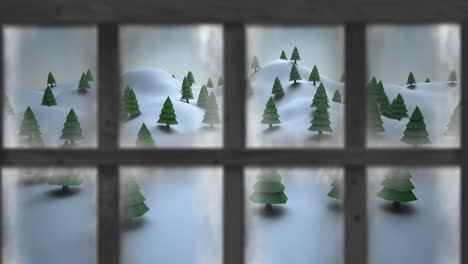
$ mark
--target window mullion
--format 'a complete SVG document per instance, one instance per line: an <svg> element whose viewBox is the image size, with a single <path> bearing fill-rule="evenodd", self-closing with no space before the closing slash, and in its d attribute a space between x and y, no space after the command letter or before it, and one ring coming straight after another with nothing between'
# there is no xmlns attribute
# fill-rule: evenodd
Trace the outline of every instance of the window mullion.
<svg viewBox="0 0 468 264"><path fill-rule="evenodd" d="M464 22L461 27L461 48L462 57L461 66L461 76L462 84L460 92L461 92L461 102L460 106L461 108L460 117L461 125L460 129L462 153L461 164L460 207L461 212L460 226L461 230L460 234L460 263L468 263L468 229L467 225L468 217L468 148L468 122L466 118L468 115L468 92L464 91L465 84L463 78L468 75L468 22Z"/></svg>
<svg viewBox="0 0 468 264"><path fill-rule="evenodd" d="M4 91L4 63L5 65L4 56L4 49L3 26L4 25L0 24L0 94L2 97L0 100L0 117L2 121L0 123L0 141L1 155L0 159L2 164L0 166L0 197L3 197L3 179L2 181L3 176L4 156L3 133L3 129L4 111L3 104L4 102L3 97L5 96ZM3 199L1 199L0 204L0 248L3 248ZM4 263L3 262L3 254L0 254L0 264Z"/></svg>

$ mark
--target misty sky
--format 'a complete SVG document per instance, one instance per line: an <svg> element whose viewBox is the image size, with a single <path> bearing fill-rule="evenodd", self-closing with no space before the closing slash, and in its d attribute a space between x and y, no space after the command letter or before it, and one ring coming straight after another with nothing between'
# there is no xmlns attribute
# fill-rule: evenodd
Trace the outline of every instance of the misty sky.
<svg viewBox="0 0 468 264"><path fill-rule="evenodd" d="M70 82L78 80L82 72L89 68L96 74L96 54L97 40L95 27L20 27L6 26L4 31L6 62L6 82L8 86L31 86L44 89L48 72L52 70L58 82ZM215 82L222 73L223 65L222 27L218 25L197 25L195 26L122 26L120 35L121 61L122 72L150 67L161 68L174 75L179 79L190 70L194 73L197 83L205 83L210 75ZM405 84L409 71L413 72L417 81L424 81L427 76L433 81L445 81L453 68L459 73L460 41L459 27L455 25L431 25L427 26L368 26L368 59L369 73L388 83ZM300 63L311 68L316 64L321 74L337 80L344 69L344 30L342 26L290 27L248 25L247 30L247 62L249 66L253 55L257 56L261 65L279 57L283 49L290 58L294 45L298 47L302 59Z"/></svg>

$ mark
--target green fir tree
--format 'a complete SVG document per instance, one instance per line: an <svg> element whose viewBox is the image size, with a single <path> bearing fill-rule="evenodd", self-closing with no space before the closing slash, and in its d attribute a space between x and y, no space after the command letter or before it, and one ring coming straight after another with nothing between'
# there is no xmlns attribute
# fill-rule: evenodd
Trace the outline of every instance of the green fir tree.
<svg viewBox="0 0 468 264"><path fill-rule="evenodd" d="M219 116L218 110L219 110L216 98L213 92L211 92L209 96L207 106L205 109L204 120L203 118L202 123L209 124L212 128L214 124L218 124L221 123Z"/></svg>
<svg viewBox="0 0 468 264"><path fill-rule="evenodd" d="M74 111L72 107L69 113L66 118L66 122L64 123L64 127L62 130L62 134L60 138L61 139L65 140L65 142L70 144L72 147L75 143L76 142L74 141L86 139L85 138L82 134L82 130L77 116Z"/></svg>
<svg viewBox="0 0 468 264"><path fill-rule="evenodd" d="M211 78L209 78L207 82L207 86L206 84L207 88L214 88L214 86L213 82Z"/></svg>
<svg viewBox="0 0 468 264"><path fill-rule="evenodd" d="M124 221L129 221L130 219L143 216L149 209L145 203L145 198L140 191L140 187L133 178L126 178L122 184L121 201L121 219Z"/></svg>
<svg viewBox="0 0 468 264"><path fill-rule="evenodd" d="M382 81L379 81L376 87L376 89L375 93L377 102L379 105L379 110L382 115L387 117L390 111L390 103L388 98L385 92L384 87Z"/></svg>
<svg viewBox="0 0 468 264"><path fill-rule="evenodd" d="M274 124L279 124L282 122L279 120L279 116L278 111L276 107L276 105L272 97L270 97L266 105L266 107L263 114L263 120L260 122L263 124L268 124L270 129L272 126Z"/></svg>
<svg viewBox="0 0 468 264"><path fill-rule="evenodd" d="M325 86L324 88L323 83L320 83L319 87L318 87L314 96L312 104L311 103L310 107L317 107L322 103L324 104L326 108L330 108L329 107L328 101L329 103L328 97L326 93Z"/></svg>
<svg viewBox="0 0 468 264"><path fill-rule="evenodd" d="M291 56L290 60L294 60L294 65L296 64L297 60L301 60L297 47L294 47L293 52Z"/></svg>
<svg viewBox="0 0 468 264"><path fill-rule="evenodd" d="M187 80L189 83L191 87L195 82L194 76L193 75L191 71L189 71L187 75Z"/></svg>
<svg viewBox="0 0 468 264"><path fill-rule="evenodd" d="M62 186L62 191L64 192L68 192L69 190L69 186L75 186L80 185L83 183L83 179L81 178L79 174L75 173L72 171L67 169L66 171L61 171L56 174L52 175L54 176L49 177L48 182L49 185L57 185Z"/></svg>
<svg viewBox="0 0 468 264"><path fill-rule="evenodd" d="M404 100L400 93L399 93L396 98L396 99L393 100L391 105L390 108L390 112L388 116L388 118L400 120L403 118L409 117L407 113L408 111L405 104Z"/></svg>
<svg viewBox="0 0 468 264"><path fill-rule="evenodd" d="M251 68L255 70L253 71L256 72L260 69L260 65L256 56L254 56L251 63Z"/></svg>
<svg viewBox="0 0 468 264"><path fill-rule="evenodd" d="M189 81L188 82L187 77L184 77L182 84L182 95L181 99L183 100L185 99L187 103L189 103L189 99L194 99L191 87Z"/></svg>
<svg viewBox="0 0 468 264"><path fill-rule="evenodd" d="M458 103L450 117L449 122L447 125L447 129L444 133L445 136L451 136L458 137L460 133L460 103Z"/></svg>
<svg viewBox="0 0 468 264"><path fill-rule="evenodd" d="M274 82L272 90L272 94L273 94L278 97L283 96L285 94L282 86L280 81L278 77L276 77Z"/></svg>
<svg viewBox="0 0 468 264"><path fill-rule="evenodd" d="M380 112L379 112L375 97L371 94L370 93L368 100L368 107L367 109L368 113L367 117L368 119L368 129L369 133L373 134L381 132L384 132L385 130L383 126L383 122L381 118Z"/></svg>
<svg viewBox="0 0 468 264"><path fill-rule="evenodd" d="M218 82L217 86L221 86L224 85L224 79L220 76L218 80Z"/></svg>
<svg viewBox="0 0 468 264"><path fill-rule="evenodd" d="M128 114L129 115L129 119L131 119L141 114L140 110L139 109L139 105L135 94L133 89L128 86L127 87L122 97L121 104L121 113L125 118Z"/></svg>
<svg viewBox="0 0 468 264"><path fill-rule="evenodd" d="M143 123L139 131L137 140L136 142L136 146L139 147L153 147L155 146L155 142L153 138L152 137L151 133L145 124L146 123Z"/></svg>
<svg viewBox="0 0 468 264"><path fill-rule="evenodd" d="M407 84L409 88L413 88L417 86L415 84L416 82L414 76L412 72L410 72L408 77Z"/></svg>
<svg viewBox="0 0 468 264"><path fill-rule="evenodd" d="M290 74L290 78L289 81L294 81L294 85L296 85L298 80L302 80L299 72L298 69L297 69L295 64L293 64L291 70Z"/></svg>
<svg viewBox="0 0 468 264"><path fill-rule="evenodd" d="M309 77L308 81L313 82L313 85L316 86L316 82L321 81L320 79L319 72L316 66L314 65L313 69Z"/></svg>
<svg viewBox="0 0 468 264"><path fill-rule="evenodd" d="M81 93L86 93L88 89L90 89L91 88L89 84L88 80L85 74L86 73L82 73L82 74L81 78L79 82L78 91Z"/></svg>
<svg viewBox="0 0 468 264"><path fill-rule="evenodd" d="M57 105L55 98L52 91L50 87L48 86L45 90L42 101L41 105L44 105L49 107L55 105Z"/></svg>
<svg viewBox="0 0 468 264"><path fill-rule="evenodd" d="M345 83L346 79L346 76L344 72L343 72L340 79L340 82Z"/></svg>
<svg viewBox="0 0 468 264"><path fill-rule="evenodd" d="M342 99L341 94L338 89L337 89L334 94L332 100L333 101L339 103L343 103Z"/></svg>
<svg viewBox="0 0 468 264"><path fill-rule="evenodd" d="M284 50L281 52L280 59L283 60L288 60L286 54Z"/></svg>
<svg viewBox="0 0 468 264"><path fill-rule="evenodd" d="M257 180L256 184L253 186L254 192L250 197L250 200L255 203L265 204L264 210L270 212L273 210L272 204L285 204L288 199L284 193L285 187L281 181L282 179L280 175L277 170L271 169L263 169L256 178Z"/></svg>
<svg viewBox="0 0 468 264"><path fill-rule="evenodd" d="M172 125L178 124L178 122L176 119L177 115L176 117L175 111L173 107L173 104L168 96L166 100L163 105L163 107L159 116L159 121L158 119L157 123L166 124L167 128L169 128L171 124Z"/></svg>
<svg viewBox="0 0 468 264"><path fill-rule="evenodd" d="M90 70L91 69L88 69L86 75L88 81L94 81L93 75L92 74Z"/></svg>
<svg viewBox="0 0 468 264"><path fill-rule="evenodd" d="M457 76L455 70L452 70L450 74L449 79L448 79L450 83L448 84L452 85L456 85L457 80Z"/></svg>
<svg viewBox="0 0 468 264"><path fill-rule="evenodd" d="M338 200L342 200L344 199L344 195L342 183L337 179L336 179L331 183L332 188L328 194L328 196L334 198Z"/></svg>
<svg viewBox="0 0 468 264"><path fill-rule="evenodd" d="M207 106L208 100L208 91L206 86L204 85L203 85L200 90L200 92L198 98L197 105L200 107L205 108Z"/></svg>
<svg viewBox="0 0 468 264"><path fill-rule="evenodd" d="M5 94L4 101L4 106L5 110L4 111L8 114L6 115L11 116L15 115L15 113L11 105L11 103L9 97L6 95Z"/></svg>
<svg viewBox="0 0 468 264"><path fill-rule="evenodd" d="M408 202L418 200L412 191L415 188L411 181L412 176L407 169L391 169L386 175L384 180L381 184L384 188L376 195L384 200L393 201L392 207L399 208L401 202Z"/></svg>
<svg viewBox="0 0 468 264"><path fill-rule="evenodd" d="M320 134L319 135L323 132L333 132L332 128L330 127L331 123L329 119L329 115L326 103L322 102L321 104L320 102L313 113L313 118L310 123L311 123L311 126L307 129L310 131L316 131Z"/></svg>
<svg viewBox="0 0 468 264"><path fill-rule="evenodd" d="M55 85L56 87L56 81L52 73L50 71L48 75L47 85L51 85L49 86L53 88Z"/></svg>
<svg viewBox="0 0 468 264"><path fill-rule="evenodd" d="M418 106L416 106L415 110L411 116L409 121L404 132L404 136L401 139L402 142L416 146L424 144L429 144L431 143L428 138L429 134L426 130L426 125L424 121L424 118Z"/></svg>
<svg viewBox="0 0 468 264"><path fill-rule="evenodd" d="M19 135L22 136L27 136L28 138L28 142L31 146L33 138L33 137L41 135L40 126L39 126L34 114L29 106L28 107L26 111L25 111L21 126L20 125L20 130Z"/></svg>
<svg viewBox="0 0 468 264"><path fill-rule="evenodd" d="M430 79L428 77L426 80L426 83L430 83Z"/></svg>

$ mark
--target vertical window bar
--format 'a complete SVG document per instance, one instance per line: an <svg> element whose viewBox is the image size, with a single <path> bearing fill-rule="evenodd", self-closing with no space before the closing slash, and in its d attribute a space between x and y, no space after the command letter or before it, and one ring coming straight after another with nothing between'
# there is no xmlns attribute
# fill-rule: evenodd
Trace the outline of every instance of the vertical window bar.
<svg viewBox="0 0 468 264"><path fill-rule="evenodd" d="M245 147L245 81L245 29L243 24L224 24L224 68L225 76L224 99L224 143L225 153L229 154L232 149L241 149ZM224 166L223 191L223 264L244 264L244 179L242 166Z"/></svg>
<svg viewBox="0 0 468 264"><path fill-rule="evenodd" d="M104 23L98 25L98 101L98 145L100 149L107 150L116 150L118 147L118 124L120 85L118 24L110 23ZM120 240L119 225L120 221L119 208L119 176L117 163L109 165L100 165L98 168L98 264L105 264L109 263L120 264Z"/></svg>
<svg viewBox="0 0 468 264"><path fill-rule="evenodd" d="M460 223L461 227L460 248L461 257L460 263L468 263L468 229L467 225L468 221L468 122L465 117L468 117L468 92L464 91L464 87L467 87L463 77L468 76L468 22L464 22L461 27L462 27L461 45L462 45L461 51L462 55L461 73L461 80L462 84L461 88L461 106L460 117L461 125L460 129L462 153L461 166L461 175L460 206L461 210L460 215L461 216Z"/></svg>
<svg viewBox="0 0 468 264"><path fill-rule="evenodd" d="M0 24L0 94L2 97L5 96L4 91L4 51L3 25ZM2 197L0 200L0 248L3 249L3 205L3 177L2 173L3 165L0 168L0 197ZM4 148L3 143L3 129L4 111L3 104L4 100L1 97L0 104L0 116L2 121L0 123L0 147L2 151L0 158L1 162L3 163ZM3 262L3 254L0 253L0 264L4 263Z"/></svg>
<svg viewBox="0 0 468 264"><path fill-rule="evenodd" d="M346 114L345 123L346 131L345 146L347 150L354 150L365 151L366 137L366 100L367 96L365 87L366 79L366 35L364 23L349 23L345 25L345 63L346 79L345 100ZM344 198L345 227L344 256L345 264L352 264L356 263L367 264L367 227L366 204L366 168L363 161L363 165L354 165L345 167L345 200Z"/></svg>

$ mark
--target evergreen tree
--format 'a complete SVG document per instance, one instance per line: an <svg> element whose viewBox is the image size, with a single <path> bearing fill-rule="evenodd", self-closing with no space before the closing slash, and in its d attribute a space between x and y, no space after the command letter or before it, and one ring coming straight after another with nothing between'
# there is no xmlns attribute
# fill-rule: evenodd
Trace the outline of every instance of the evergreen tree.
<svg viewBox="0 0 468 264"><path fill-rule="evenodd" d="M388 115L390 111L390 105L389 100L385 92L384 87L382 81L378 81L380 82L377 84L375 93L377 102L379 103L379 107L380 113L384 116L388 116Z"/></svg>
<svg viewBox="0 0 468 264"><path fill-rule="evenodd" d="M342 183L337 179L336 179L331 183L332 188L328 194L328 196L334 198L338 200L342 200L344 199L344 195Z"/></svg>
<svg viewBox="0 0 468 264"><path fill-rule="evenodd" d="M376 195L384 200L393 201L392 207L399 208L400 206L400 202L408 202L418 200L412 191L415 188L411 181L412 176L407 169L391 169L386 175L384 180L381 184L384 188Z"/></svg>
<svg viewBox="0 0 468 264"><path fill-rule="evenodd" d="M403 118L409 117L407 113L408 111L405 104L403 99L400 93L399 93L396 98L396 99L393 100L391 105L390 108L390 113L388 114L388 118L401 120Z"/></svg>
<svg viewBox="0 0 468 264"><path fill-rule="evenodd" d="M57 105L55 98L51 89L48 85L44 93L42 103L41 105L49 106Z"/></svg>
<svg viewBox="0 0 468 264"><path fill-rule="evenodd" d="M9 117L10 116L15 115L13 108L12 108L10 100L8 96L6 94L4 98L4 103L5 111Z"/></svg>
<svg viewBox="0 0 468 264"><path fill-rule="evenodd" d="M194 76L193 75L191 71L189 71L187 75L187 80L189 83L191 87L195 82Z"/></svg>
<svg viewBox="0 0 468 264"><path fill-rule="evenodd" d="M292 54L290 60L294 60L294 65L295 65L297 60L301 60L297 47L294 47L293 53Z"/></svg>
<svg viewBox="0 0 468 264"><path fill-rule="evenodd" d="M74 111L72 107L69 113L66 118L66 122L64 123L64 127L62 130L62 134L60 138L64 140L68 144L74 145L75 141L85 139L85 138L82 134L82 130L77 116Z"/></svg>
<svg viewBox="0 0 468 264"><path fill-rule="evenodd" d="M346 76L344 72L343 72L340 79L340 82L345 83L346 79Z"/></svg>
<svg viewBox="0 0 468 264"><path fill-rule="evenodd" d="M379 112L375 97L371 94L369 94L368 103L368 116L367 114L368 122L368 132L374 134L380 132L384 132L385 130L383 126L383 122L381 118L380 112Z"/></svg>
<svg viewBox="0 0 468 264"><path fill-rule="evenodd" d="M214 86L213 82L211 78L209 78L209 79L206 86L209 88L214 88Z"/></svg>
<svg viewBox="0 0 468 264"><path fill-rule="evenodd" d="M155 141L154 141L150 132L145 124L146 123L143 123L139 131L138 136L136 143L137 147L151 147L155 146Z"/></svg>
<svg viewBox="0 0 468 264"><path fill-rule="evenodd" d="M172 76L175 80L176 78L174 74L173 73Z"/></svg>
<svg viewBox="0 0 468 264"><path fill-rule="evenodd" d="M132 177L125 179L122 187L122 191L121 195L122 199L121 206L122 206L121 210L121 214L122 220L127 221L133 218L139 217L144 215L149 209L144 202L146 200L140 191L140 187Z"/></svg>
<svg viewBox="0 0 468 264"><path fill-rule="evenodd" d="M178 124L178 123L176 119L175 109L174 111L173 105L169 97L169 95L163 105L163 107L159 116L159 120L156 122L159 123L166 124L167 128L169 128L171 124L172 125Z"/></svg>
<svg viewBox="0 0 468 264"><path fill-rule="evenodd" d="M423 115L417 106L414 111L410 118L410 120L406 126L406 130L404 131L404 135L401 139L402 142L416 146L416 145L429 144L431 143L428 137L429 135L425 128L426 128L426 124L425 124Z"/></svg>
<svg viewBox="0 0 468 264"><path fill-rule="evenodd" d="M252 90L252 86L249 80L247 78L247 94L248 96L252 96L254 93L253 88Z"/></svg>
<svg viewBox="0 0 468 264"><path fill-rule="evenodd" d="M338 89L337 89L334 94L332 100L332 101L340 103L344 102L342 100L342 99L341 95Z"/></svg>
<svg viewBox="0 0 468 264"><path fill-rule="evenodd" d="M263 124L268 124L270 129L272 126L274 124L280 124L281 122L279 119L279 114L277 113L278 111L276 107L276 105L272 97L270 97L266 105L266 107L263 114L263 120L260 122Z"/></svg>
<svg viewBox="0 0 468 264"><path fill-rule="evenodd" d="M69 186L77 185L81 185L83 181L83 180L79 175L79 174L74 173L71 171L67 170L66 172L61 172L63 173L52 175L54 176L49 177L48 182L49 185L61 185L62 187L62 191L64 192L68 192L69 190Z"/></svg>
<svg viewBox="0 0 468 264"><path fill-rule="evenodd" d="M323 132L333 132L332 128L330 126L331 123L329 119L329 116L327 104L323 102L320 102L313 113L313 118L310 123L311 123L311 125L308 129L308 130L313 131L318 131L319 135Z"/></svg>
<svg viewBox="0 0 468 264"><path fill-rule="evenodd" d="M321 81L320 78L318 70L316 66L314 65L313 69L309 77L308 81L314 82L313 83L314 87L315 86L317 81Z"/></svg>
<svg viewBox="0 0 468 264"><path fill-rule="evenodd" d="M415 84L416 82L412 72L410 72L408 77L407 84L408 86L409 84L409 88L414 88L415 86Z"/></svg>
<svg viewBox="0 0 468 264"><path fill-rule="evenodd" d="M314 96L312 104L311 103L310 107L317 107L322 103L324 104L326 108L330 108L329 107L328 101L329 102L326 92L326 91L323 85L323 83L320 83L319 87L318 87Z"/></svg>
<svg viewBox="0 0 468 264"><path fill-rule="evenodd" d="M455 82L457 82L457 76L455 71L453 69L450 74L449 79L450 85L455 85Z"/></svg>
<svg viewBox="0 0 468 264"><path fill-rule="evenodd" d="M280 175L277 170L271 169L262 169L257 178L257 183L253 186L254 192L250 197L250 200L255 203L265 204L265 211L271 212L273 209L272 204L285 204L288 198L284 193L285 186L281 182L282 179Z"/></svg>
<svg viewBox="0 0 468 264"><path fill-rule="evenodd" d="M218 110L219 110L216 98L213 92L211 92L208 99L208 103L206 108L205 109L204 119L202 121L203 123L208 124L212 127L214 124L218 124L221 123L219 116Z"/></svg>
<svg viewBox="0 0 468 264"><path fill-rule="evenodd" d="M194 99L191 87L190 88L190 83L188 81L186 77L184 77L182 85L182 95L181 99L185 99L187 103L189 103L189 99Z"/></svg>
<svg viewBox="0 0 468 264"><path fill-rule="evenodd" d="M447 125L447 129L444 133L445 136L453 136L458 137L460 133L460 103L458 103L450 117L449 122Z"/></svg>
<svg viewBox="0 0 468 264"><path fill-rule="evenodd" d="M20 125L20 130L19 135L28 137L28 142L31 146L33 138L33 137L42 135L41 134L40 127L38 124L34 114L29 106L28 107L26 111L25 111L21 126Z"/></svg>
<svg viewBox="0 0 468 264"><path fill-rule="evenodd" d="M369 87L370 93L375 95L375 91L378 84L376 79L375 76L373 76L369 84Z"/></svg>
<svg viewBox="0 0 468 264"><path fill-rule="evenodd" d="M86 75L83 72L81 78L81 80L80 78L78 89L80 93L86 93L88 89L90 89L91 88L87 79Z"/></svg>
<svg viewBox="0 0 468 264"><path fill-rule="evenodd" d="M131 119L141 114L140 110L139 109L139 105L135 94L133 89L128 86L127 85L127 89L124 92L123 97L121 101L121 112L124 117L128 114L130 119Z"/></svg>
<svg viewBox="0 0 468 264"><path fill-rule="evenodd" d="M203 108L205 108L207 106L208 100L208 91L206 86L204 85L203 85L200 90L200 92L198 98L197 105Z"/></svg>
<svg viewBox="0 0 468 264"><path fill-rule="evenodd" d="M255 70L253 71L256 72L260 69L260 65L256 56L254 56L251 63L251 68Z"/></svg>
<svg viewBox="0 0 468 264"><path fill-rule="evenodd" d="M291 70L290 74L290 78L289 81L294 81L294 85L298 84L295 82L298 80L302 80L299 72L298 69L297 69L295 64L293 64Z"/></svg>
<svg viewBox="0 0 468 264"><path fill-rule="evenodd" d="M56 86L56 81L52 73L50 71L48 75L47 85L50 85L52 87Z"/></svg>
<svg viewBox="0 0 468 264"><path fill-rule="evenodd" d="M121 97L120 110L122 119L126 118L128 113L125 113L124 109L124 105L126 105L126 101L129 95L131 89L129 85L127 85Z"/></svg>
<svg viewBox="0 0 468 264"><path fill-rule="evenodd" d="M94 81L93 75L92 74L90 70L91 69L88 69L86 75L88 81Z"/></svg>
<svg viewBox="0 0 468 264"><path fill-rule="evenodd" d="M282 86L280 81L278 77L276 77L274 83L272 90L272 94L273 94L279 97L279 96L283 96L285 94Z"/></svg>
<svg viewBox="0 0 468 264"><path fill-rule="evenodd" d="M224 85L224 79L220 76L218 80L218 85L216 86L220 86Z"/></svg>
<svg viewBox="0 0 468 264"><path fill-rule="evenodd" d="M426 83L430 83L430 79L428 77L426 80Z"/></svg>
<svg viewBox="0 0 468 264"><path fill-rule="evenodd" d="M44 147L44 143L41 136L39 135L35 135L37 136L33 136L31 140L31 147Z"/></svg>
<svg viewBox="0 0 468 264"><path fill-rule="evenodd" d="M284 50L281 52L281 54L280 59L283 60L288 60L286 54Z"/></svg>

